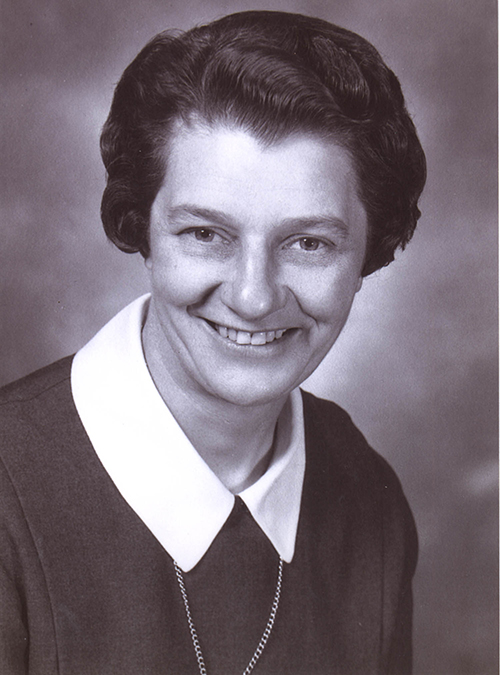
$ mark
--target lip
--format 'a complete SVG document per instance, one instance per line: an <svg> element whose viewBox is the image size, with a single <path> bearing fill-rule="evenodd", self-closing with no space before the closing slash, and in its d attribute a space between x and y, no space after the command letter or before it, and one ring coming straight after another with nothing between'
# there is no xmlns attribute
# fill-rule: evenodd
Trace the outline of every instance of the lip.
<svg viewBox="0 0 500 675"><path fill-rule="evenodd" d="M237 347L251 347L260 348L273 346L287 340L290 336L296 332L297 328L285 328L248 330L220 324L204 318L200 317L216 336L226 343L231 344Z"/></svg>

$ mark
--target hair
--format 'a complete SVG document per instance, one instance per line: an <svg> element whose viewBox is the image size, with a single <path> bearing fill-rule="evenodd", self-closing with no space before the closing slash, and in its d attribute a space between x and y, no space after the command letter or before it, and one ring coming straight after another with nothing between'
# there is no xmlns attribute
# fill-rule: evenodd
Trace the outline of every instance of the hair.
<svg viewBox="0 0 500 675"><path fill-rule="evenodd" d="M126 69L115 90L110 113L101 135L101 153L107 172L107 184L103 195L101 213L106 234L122 251L149 256L149 225L151 208L165 177L168 141L179 121L188 124L195 118L209 124L232 124L247 130L264 144L273 144L293 134L308 133L337 142L349 151L357 173L359 194L368 218L368 245L363 271L364 277L391 262L398 247L404 248L413 235L420 213L417 203L426 179L425 156L405 104L399 81L372 45L361 36L317 18L275 11L249 11L233 14L183 33L163 32L152 39Z"/></svg>

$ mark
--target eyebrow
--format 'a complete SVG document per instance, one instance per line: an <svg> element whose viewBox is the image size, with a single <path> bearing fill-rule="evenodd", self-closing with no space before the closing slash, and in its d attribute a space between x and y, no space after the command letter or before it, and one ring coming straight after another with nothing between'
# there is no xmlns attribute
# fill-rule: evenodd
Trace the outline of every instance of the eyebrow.
<svg viewBox="0 0 500 675"><path fill-rule="evenodd" d="M198 207L192 205L186 204L168 210L167 218L174 220L177 218L188 217L193 217L209 221L215 224L230 226L231 224L231 219L226 216L223 212L216 210Z"/></svg>
<svg viewBox="0 0 500 675"><path fill-rule="evenodd" d="M301 228L312 229L324 226L335 229L340 233L344 235L347 235L349 231L347 224L341 219L337 217L329 215L319 215L310 217L285 219L282 223L285 226L296 228Z"/></svg>
<svg viewBox="0 0 500 675"><path fill-rule="evenodd" d="M187 217L195 217L215 224L232 227L235 223L224 212L214 209L203 208L188 204L184 204L168 210L168 219L173 219ZM319 215L317 216L288 218L280 222L278 226L302 229L312 229L324 226L334 229L342 235L347 235L349 231L347 224L341 219L335 216L329 215Z"/></svg>

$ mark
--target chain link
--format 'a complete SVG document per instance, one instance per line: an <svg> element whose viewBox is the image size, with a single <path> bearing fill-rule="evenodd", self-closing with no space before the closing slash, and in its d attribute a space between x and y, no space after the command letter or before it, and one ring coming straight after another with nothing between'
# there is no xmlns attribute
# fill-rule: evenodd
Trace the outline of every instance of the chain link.
<svg viewBox="0 0 500 675"><path fill-rule="evenodd" d="M254 668L265 647L273 628L280 600L282 582L283 560L280 555L279 562L277 584L270 614L267 624L257 647L249 663L243 673L243 675L249 675ZM198 665L200 675L207 675L207 671L197 632L191 614L189 602L182 572L177 563L173 561L174 566L185 609L188 624L195 653Z"/></svg>

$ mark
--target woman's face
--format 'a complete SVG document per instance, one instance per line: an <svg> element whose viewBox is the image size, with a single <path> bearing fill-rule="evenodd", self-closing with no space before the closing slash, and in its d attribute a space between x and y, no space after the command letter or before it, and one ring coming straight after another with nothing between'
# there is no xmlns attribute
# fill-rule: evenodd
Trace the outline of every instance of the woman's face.
<svg viewBox="0 0 500 675"><path fill-rule="evenodd" d="M152 282L152 299L146 326L167 371L185 391L200 392L240 405L262 404L286 395L314 371L336 340L348 316L355 293L359 290L367 236L366 213L357 195L355 171L347 152L333 143L308 136L294 136L269 147L262 146L251 134L238 128L206 127L181 127L169 146L167 175L152 207L150 236L151 254L147 262Z"/></svg>

